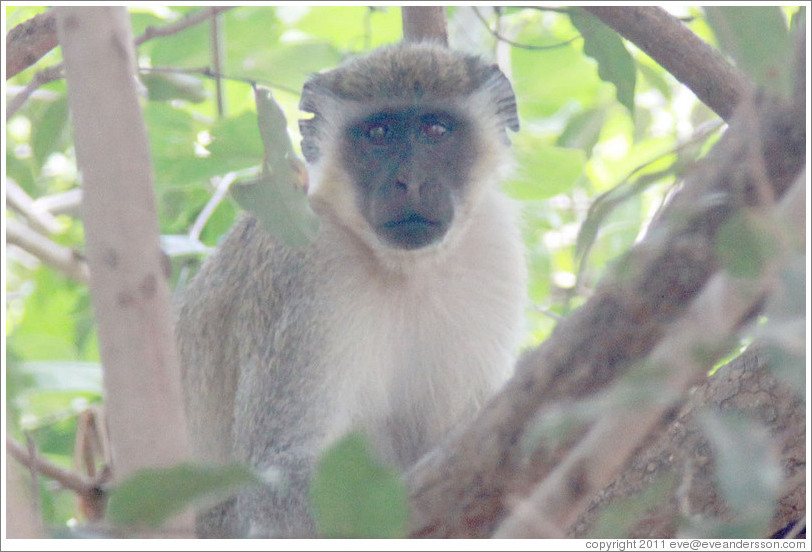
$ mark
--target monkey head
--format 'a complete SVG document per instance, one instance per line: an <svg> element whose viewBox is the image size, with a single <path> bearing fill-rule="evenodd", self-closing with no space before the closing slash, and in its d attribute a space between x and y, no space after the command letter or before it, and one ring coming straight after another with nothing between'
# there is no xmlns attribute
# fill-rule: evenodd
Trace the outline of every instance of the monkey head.
<svg viewBox="0 0 812 552"><path fill-rule="evenodd" d="M507 159L507 129L515 131L519 128L515 98L509 81L497 67L471 55L455 52L439 45L422 43L387 46L308 79L304 87L299 108L314 115L301 121L302 149L310 170L309 199L316 212L349 230L380 256L394 252L436 250L453 241L454 234L464 231L464 222L480 200L484 187L495 185Z"/></svg>

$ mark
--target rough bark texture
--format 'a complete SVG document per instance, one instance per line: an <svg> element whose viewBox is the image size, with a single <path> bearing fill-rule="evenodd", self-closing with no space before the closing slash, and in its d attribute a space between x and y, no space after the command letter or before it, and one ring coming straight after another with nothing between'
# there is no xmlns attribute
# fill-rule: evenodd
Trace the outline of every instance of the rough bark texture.
<svg viewBox="0 0 812 552"><path fill-rule="evenodd" d="M58 43L55 18L53 12L47 12L35 16L10 30L6 37L6 80L32 65L52 49L56 47Z"/></svg>
<svg viewBox="0 0 812 552"><path fill-rule="evenodd" d="M787 488L777 507L770 534L804 517L806 448L805 443L805 402L803 396L779 381L770 370L763 350L752 346L749 350L723 367L695 391L670 424L643 446L632 462L592 503L588 510L571 529L570 536L582 538L592 536L593 525L601 510L620 498L639 495L654 482L669 473L682 483L672 491L669 499L661 502L631 525L630 538L674 538L679 516L698 515L707 518L716 518L726 513L726 505L720 498L711 448L696 419L707 408L722 412L739 412L763 423L775 439Z"/></svg>
<svg viewBox="0 0 812 552"><path fill-rule="evenodd" d="M715 245L716 230L739 209L761 204L765 194L779 198L802 170L805 158L805 118L803 98L790 105L762 99L756 102L744 102L729 130L685 184L659 221L652 225L646 239L620 260L583 307L561 323L543 345L527 354L518 365L517 374L468 428L430 455L409 474L413 511L412 535L426 537L488 537L505 516L506 494L542 480L563 456L569 446L537 451L528 464L520 449L523 430L535 416L540 405L585 397L605 389L639 361L645 359L667 330L670 323L680 317L719 266Z"/></svg>

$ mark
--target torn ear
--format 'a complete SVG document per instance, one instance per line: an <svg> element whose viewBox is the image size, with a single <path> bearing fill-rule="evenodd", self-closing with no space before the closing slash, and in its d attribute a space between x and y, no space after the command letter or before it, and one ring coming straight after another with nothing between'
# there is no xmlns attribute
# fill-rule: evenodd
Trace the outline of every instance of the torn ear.
<svg viewBox="0 0 812 552"><path fill-rule="evenodd" d="M318 141L319 127L323 118L318 108L318 98L324 95L324 89L313 80L310 80L304 84L299 106L300 110L314 115L310 118L299 120L299 126L302 137L302 152L307 162L312 163L316 161L319 156Z"/></svg>
<svg viewBox="0 0 812 552"><path fill-rule="evenodd" d="M517 111L516 98L511 83L497 65L492 65L490 75L484 84L484 88L489 90L496 102L496 112L501 121L503 126L515 132L520 129L520 124Z"/></svg>

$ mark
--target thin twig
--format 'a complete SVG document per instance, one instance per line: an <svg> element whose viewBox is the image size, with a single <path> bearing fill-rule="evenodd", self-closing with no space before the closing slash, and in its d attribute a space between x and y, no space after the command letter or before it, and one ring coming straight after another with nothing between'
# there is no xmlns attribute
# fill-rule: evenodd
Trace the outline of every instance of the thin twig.
<svg viewBox="0 0 812 552"><path fill-rule="evenodd" d="M577 35L570 39L564 42L556 44L543 46L539 45L532 45L515 42L501 34L498 30L492 29L477 7L473 6L472 8L475 14L489 32L498 40L518 48L529 50L548 50L560 48L570 44L581 37L581 35Z"/></svg>
<svg viewBox="0 0 812 552"><path fill-rule="evenodd" d="M146 72L153 72L175 74L200 75L208 78L217 79L221 79L248 84L254 87L260 85L268 87L295 95L299 95L300 91L265 80L243 77L239 77L218 73L214 71L209 67L185 68L163 67L139 67L139 71Z"/></svg>
<svg viewBox="0 0 812 552"><path fill-rule="evenodd" d="M25 87L7 103L6 115L6 119L9 120L38 88L48 83L61 79L62 75L63 64L61 63L37 72Z"/></svg>
<svg viewBox="0 0 812 552"><path fill-rule="evenodd" d="M31 492L32 508L33 512L41 512L41 507L40 502L41 502L39 490L40 489L38 471L31 465L27 465L31 478ZM35 444L29 432L25 432L25 436L28 456L32 458L37 457Z"/></svg>
<svg viewBox="0 0 812 552"><path fill-rule="evenodd" d="M160 28L148 27L143 34L135 39L136 46L154 38L169 36L201 22L217 14L232 9L228 7L210 7L186 16L178 22ZM8 102L6 112L6 120L10 119L25 103L34 91L45 84L63 78L62 70L65 66L61 63L37 72L22 91L16 95Z"/></svg>
<svg viewBox="0 0 812 552"><path fill-rule="evenodd" d="M60 233L62 230L62 224L49 212L40 206L12 179L6 179L8 206L18 212L38 231L50 234Z"/></svg>
<svg viewBox="0 0 812 552"><path fill-rule="evenodd" d="M106 475L102 472L103 477L97 478L87 478L75 472L61 467L35 453L28 452L25 447L11 438L7 437L6 442L6 449L9 455L32 471L56 481L63 487L81 494L95 493L104 482Z"/></svg>
<svg viewBox="0 0 812 552"><path fill-rule="evenodd" d="M212 64L214 73L219 75L222 71L222 59L224 56L223 26L220 20L219 15L215 14L211 19L210 24L210 47L212 55ZM215 76L214 81L216 94L217 112L219 117L224 116L224 93L222 80L219 76Z"/></svg>
<svg viewBox="0 0 812 552"><path fill-rule="evenodd" d="M15 219L7 219L6 224L7 233L6 240L8 244L16 245L64 274L80 283L89 284L89 270L86 263L78 252L70 248L58 244L43 236Z"/></svg>
<svg viewBox="0 0 812 552"><path fill-rule="evenodd" d="M187 28L198 24L218 14L226 11L232 9L231 7L209 7L188 15L175 23L162 27L148 27L140 36L135 39L135 45L138 46L151 39L173 35Z"/></svg>
<svg viewBox="0 0 812 552"><path fill-rule="evenodd" d="M236 179L235 173L231 172L223 176L217 186L215 191L196 219L189 233L189 237L195 241L199 240L200 235L203 229L216 208L226 195L230 186Z"/></svg>

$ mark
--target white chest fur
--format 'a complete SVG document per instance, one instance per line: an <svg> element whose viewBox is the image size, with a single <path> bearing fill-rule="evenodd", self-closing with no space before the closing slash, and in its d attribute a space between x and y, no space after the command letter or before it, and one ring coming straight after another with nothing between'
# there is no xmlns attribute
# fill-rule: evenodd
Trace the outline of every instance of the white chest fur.
<svg viewBox="0 0 812 552"><path fill-rule="evenodd" d="M408 450L424 448L436 442L454 424L473 413L509 377L522 328L525 291L525 266L511 205L502 196L496 195L497 208L492 203L486 214L474 220L452 250L416 258L406 271L370 278L369 263L341 263L349 269L335 273L328 291L335 308L331 323L343 326L342 341L326 344L324 361L330 377L326 387L332 400L326 438L328 442L355 428L370 432L380 453L398 465L414 460L403 456L398 447ZM359 295L357 281L371 282Z"/></svg>

